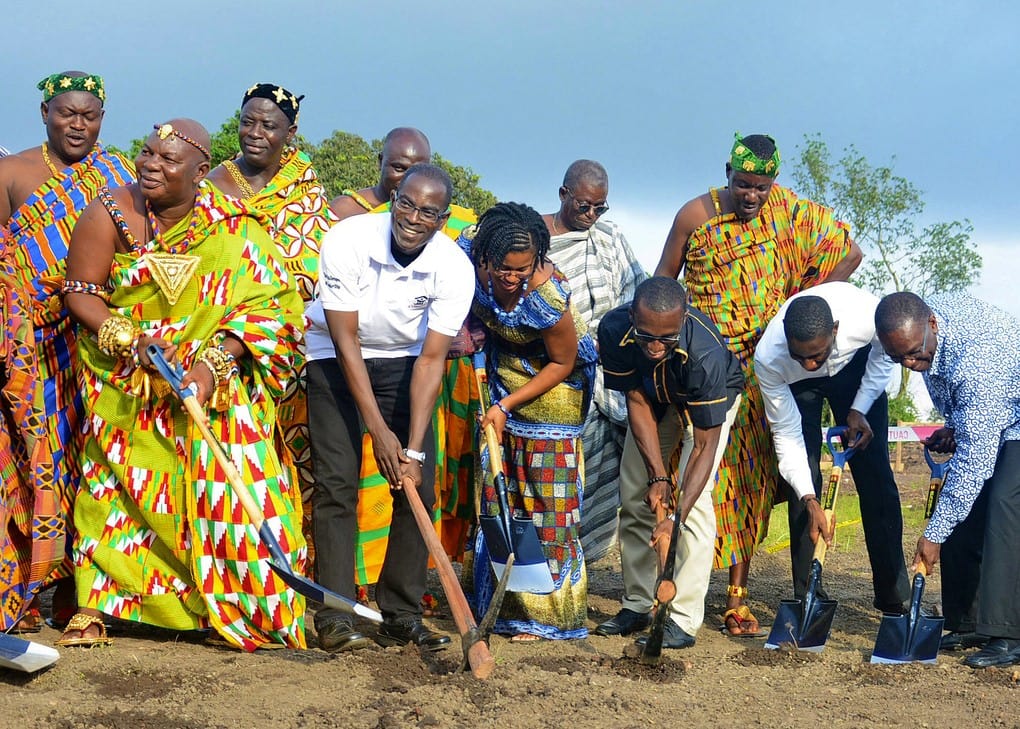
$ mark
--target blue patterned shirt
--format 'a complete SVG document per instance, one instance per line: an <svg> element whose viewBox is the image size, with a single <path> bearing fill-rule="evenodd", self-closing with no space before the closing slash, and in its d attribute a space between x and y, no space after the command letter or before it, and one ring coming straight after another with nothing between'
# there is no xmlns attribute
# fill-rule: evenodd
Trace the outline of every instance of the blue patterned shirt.
<svg viewBox="0 0 1020 729"><path fill-rule="evenodd" d="M947 427L953 428L957 449L935 511L925 531L925 538L941 544L969 513L986 480L992 477L1001 443L1020 438L1020 323L1012 316L984 302L964 294L942 294L925 301L934 312L938 327L937 347L930 369L922 375L934 405L945 417Z"/></svg>

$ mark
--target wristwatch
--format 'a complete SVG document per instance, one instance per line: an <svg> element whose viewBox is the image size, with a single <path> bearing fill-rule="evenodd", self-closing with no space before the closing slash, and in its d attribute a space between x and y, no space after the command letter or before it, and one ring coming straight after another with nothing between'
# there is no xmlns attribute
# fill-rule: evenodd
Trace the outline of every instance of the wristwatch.
<svg viewBox="0 0 1020 729"><path fill-rule="evenodd" d="M422 451L418 451L406 448L403 451L404 455L419 462L419 463L424 464L426 460L426 453Z"/></svg>

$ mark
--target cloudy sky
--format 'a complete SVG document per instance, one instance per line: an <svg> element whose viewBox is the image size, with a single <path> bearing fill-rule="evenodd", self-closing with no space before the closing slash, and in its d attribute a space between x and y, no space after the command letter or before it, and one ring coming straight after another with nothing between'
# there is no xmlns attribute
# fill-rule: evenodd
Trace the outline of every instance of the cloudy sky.
<svg viewBox="0 0 1020 729"><path fill-rule="evenodd" d="M316 143L338 128L375 139L397 125L414 125L428 132L435 150L457 163L472 167L501 199L521 200L550 212L565 167L580 156L601 160L611 175L610 216L622 225L645 266L654 267L674 213L684 201L723 181L723 166L735 131L772 133L790 160L806 134L819 133L835 153L852 143L875 164L890 164L925 193L921 223L969 218L986 264L977 294L1020 316L1020 266L1013 252L1016 207L1013 153L1020 141L1020 43L1020 5L1008 2L798 2L634 2L563 1L370 3L294 1L276 3L178 0L172 3L50 2L8 4L4 11L4 114L0 124L0 144L18 150L43 141L35 83L50 73L73 68L104 75L109 95L102 139L123 146L169 116L192 116L215 130L236 109L244 90L254 82L275 82L304 95L300 131Z"/></svg>

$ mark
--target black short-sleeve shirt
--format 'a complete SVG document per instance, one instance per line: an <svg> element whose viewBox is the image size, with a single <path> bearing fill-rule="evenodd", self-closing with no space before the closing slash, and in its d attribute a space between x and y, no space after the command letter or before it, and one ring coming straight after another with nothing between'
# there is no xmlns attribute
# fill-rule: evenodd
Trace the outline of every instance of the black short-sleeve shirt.
<svg viewBox="0 0 1020 729"><path fill-rule="evenodd" d="M652 401L659 404L655 414L661 418L664 405L673 404L687 411L691 423L698 428L709 428L724 424L727 412L744 387L744 380L738 361L726 347L723 339L714 323L700 311L690 306L673 355L656 363L648 359L634 339L628 304L616 308L603 318L598 329L599 352L606 388L626 392L641 387Z"/></svg>

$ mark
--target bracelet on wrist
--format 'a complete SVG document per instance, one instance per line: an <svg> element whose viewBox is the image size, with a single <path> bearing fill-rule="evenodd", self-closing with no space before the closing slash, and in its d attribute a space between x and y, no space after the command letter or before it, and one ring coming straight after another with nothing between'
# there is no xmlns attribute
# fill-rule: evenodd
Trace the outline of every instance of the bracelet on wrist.
<svg viewBox="0 0 1020 729"><path fill-rule="evenodd" d="M426 453L422 451L412 450L414 449L403 448L403 454L407 457L416 461L423 466L425 462L426 458Z"/></svg>
<svg viewBox="0 0 1020 729"><path fill-rule="evenodd" d="M504 406L500 400L494 401L494 404L508 419L512 417L511 412Z"/></svg>
<svg viewBox="0 0 1020 729"><path fill-rule="evenodd" d="M672 479L668 476L656 476L649 478L645 486L650 487L654 484L660 482L665 483L672 484Z"/></svg>

